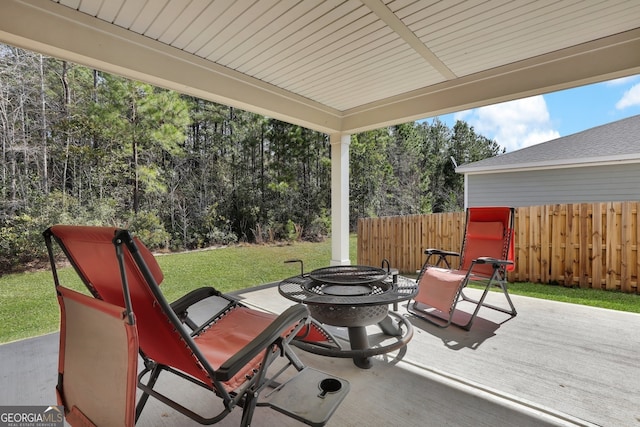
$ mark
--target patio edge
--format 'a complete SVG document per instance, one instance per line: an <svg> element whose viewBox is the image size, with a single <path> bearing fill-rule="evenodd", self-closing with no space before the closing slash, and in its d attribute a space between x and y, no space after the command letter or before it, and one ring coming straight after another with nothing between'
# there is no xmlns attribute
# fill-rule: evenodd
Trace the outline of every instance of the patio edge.
<svg viewBox="0 0 640 427"><path fill-rule="evenodd" d="M514 410L526 413L543 421L561 426L574 427L603 427L590 422L536 403L501 391L441 370L434 368L415 362L404 359L399 362L408 365L414 369L427 372L436 377L443 383L463 390L480 398L491 400L498 400L501 404Z"/></svg>

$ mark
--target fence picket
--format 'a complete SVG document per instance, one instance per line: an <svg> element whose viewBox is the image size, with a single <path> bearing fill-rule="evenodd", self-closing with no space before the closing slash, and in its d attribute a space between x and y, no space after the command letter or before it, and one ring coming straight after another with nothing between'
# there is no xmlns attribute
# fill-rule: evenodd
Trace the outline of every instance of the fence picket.
<svg viewBox="0 0 640 427"><path fill-rule="evenodd" d="M620 240L618 226L619 228L618 213L615 208L619 209L620 205L616 203L608 203L606 208L607 216L607 227L606 264L605 268L606 274L606 289L611 290L616 289L617 275L616 266L619 271L619 244Z"/></svg>
<svg viewBox="0 0 640 427"><path fill-rule="evenodd" d="M559 205L554 205L551 214L551 228L554 238L550 239L551 245L551 271L555 271L554 277L550 280L560 282L564 281L564 253L563 249L566 243L566 231L564 221L564 215L561 214Z"/></svg>
<svg viewBox="0 0 640 427"><path fill-rule="evenodd" d="M603 203L595 203L592 208L592 271L591 276L592 274L591 288L601 289L603 284L603 264L604 266L603 245L604 238L603 229Z"/></svg>
<svg viewBox="0 0 640 427"><path fill-rule="evenodd" d="M588 205L583 202L580 206L580 216L579 245L578 252L579 250L578 275L578 283L581 288L589 288L589 270L590 264L589 259L589 255L591 247L590 243L588 226L589 222L585 220L588 216Z"/></svg>
<svg viewBox="0 0 640 427"><path fill-rule="evenodd" d="M631 209L631 205L627 202L621 203L620 228L620 270L619 274L620 280L620 287L623 292L630 292L631 287L629 279L632 273L630 270L632 259L632 247L631 240L632 236L631 227L631 218L632 214Z"/></svg>
<svg viewBox="0 0 640 427"><path fill-rule="evenodd" d="M551 234L550 219L550 206L543 206L541 210L540 221L541 226L540 229L540 246L541 250L540 265L541 276L540 277L540 282L544 283L548 283L551 281L550 276L551 267L550 238ZM535 282L535 278L531 280Z"/></svg>

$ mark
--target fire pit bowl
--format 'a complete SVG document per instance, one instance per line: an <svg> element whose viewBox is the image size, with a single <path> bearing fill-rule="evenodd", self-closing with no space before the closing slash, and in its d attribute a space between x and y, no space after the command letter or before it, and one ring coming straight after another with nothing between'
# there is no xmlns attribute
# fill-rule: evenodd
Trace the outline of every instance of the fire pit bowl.
<svg viewBox="0 0 640 427"><path fill-rule="evenodd" d="M315 305L308 305L309 311L313 318L322 323L335 326L351 327L372 325L381 321L388 315L388 306L384 305L364 306Z"/></svg>

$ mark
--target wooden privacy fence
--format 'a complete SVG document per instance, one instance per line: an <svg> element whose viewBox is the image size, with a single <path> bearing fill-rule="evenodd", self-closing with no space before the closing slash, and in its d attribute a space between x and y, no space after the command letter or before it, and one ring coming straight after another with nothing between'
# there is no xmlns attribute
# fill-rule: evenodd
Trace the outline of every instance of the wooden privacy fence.
<svg viewBox="0 0 640 427"><path fill-rule="evenodd" d="M638 245L640 241L639 212L640 202L624 202L551 205L516 208L515 243L516 266L507 279L512 282L558 283L563 285L623 291L629 293L638 293L638 274L640 267ZM383 259L388 259L391 265L406 274L413 273L421 267L425 257L423 253L425 248L439 248L447 250L460 251L466 215L462 212L450 213L360 219L358 223L357 262L364 265L380 265Z"/></svg>

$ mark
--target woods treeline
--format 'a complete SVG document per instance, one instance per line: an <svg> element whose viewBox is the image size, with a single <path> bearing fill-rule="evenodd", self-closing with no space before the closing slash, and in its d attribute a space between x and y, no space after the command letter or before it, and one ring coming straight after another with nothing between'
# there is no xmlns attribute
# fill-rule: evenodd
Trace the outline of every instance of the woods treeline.
<svg viewBox="0 0 640 427"><path fill-rule="evenodd" d="M256 242L297 239L323 239L330 230L330 148L328 135L259 115L173 92L13 47L0 44L0 272L7 272L42 258L44 250L41 232L55 223L110 225L131 228L153 249L181 250L243 241ZM350 150L350 220L353 228L358 217L425 213L458 210L463 207L463 177L455 174L453 160L461 164L496 155L503 150L494 142L478 134L467 124L459 120L452 129L436 119L431 122L414 122L352 135Z"/></svg>

